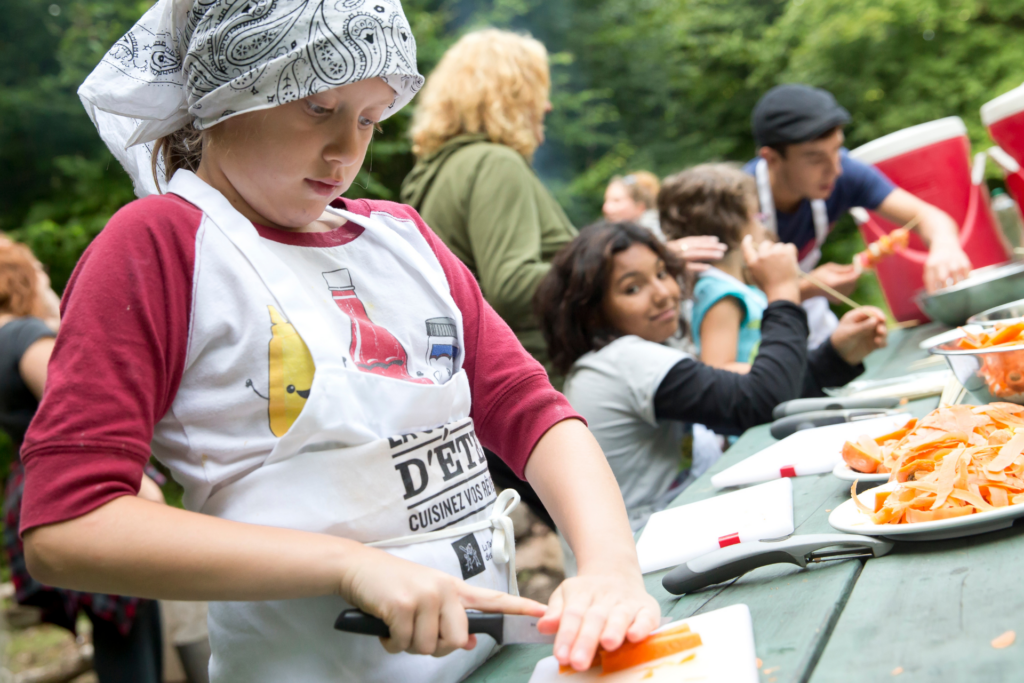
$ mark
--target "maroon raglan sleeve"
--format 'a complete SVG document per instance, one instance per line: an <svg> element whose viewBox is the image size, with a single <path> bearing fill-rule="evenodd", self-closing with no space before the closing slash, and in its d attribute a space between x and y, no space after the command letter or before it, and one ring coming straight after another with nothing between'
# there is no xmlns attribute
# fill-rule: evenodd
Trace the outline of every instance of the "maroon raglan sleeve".
<svg viewBox="0 0 1024 683"><path fill-rule="evenodd" d="M162 195L135 201L120 210L85 252L71 277L62 302L62 322L50 362L44 395L21 449L26 479L21 515L21 530L78 517L119 496L137 494L155 426L171 406L185 366L189 331L196 236L203 215L196 207L173 195Z"/></svg>
<svg viewBox="0 0 1024 683"><path fill-rule="evenodd" d="M375 210L385 211L399 218L413 220L439 260L449 283L451 293L462 314L465 342L463 369L467 372L472 394L471 416L482 445L497 454L522 478L529 457L536 443L556 423L566 419L584 420L571 406L566 398L551 386L544 368L522 346L509 327L484 299L478 284L469 270L432 231L412 207L389 202L366 202Z"/></svg>

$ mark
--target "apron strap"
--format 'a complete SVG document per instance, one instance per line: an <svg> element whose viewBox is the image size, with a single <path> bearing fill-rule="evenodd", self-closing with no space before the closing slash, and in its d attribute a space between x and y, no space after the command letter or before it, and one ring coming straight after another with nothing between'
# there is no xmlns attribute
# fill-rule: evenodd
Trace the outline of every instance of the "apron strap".
<svg viewBox="0 0 1024 683"><path fill-rule="evenodd" d="M801 260L799 265L804 272L808 272L818 265L821 257L821 247L829 233L830 225L825 200L817 199L810 202L815 233L814 244L810 252ZM755 165L755 177L760 207L764 217L764 226L778 238L778 223L766 159L759 159Z"/></svg>
<svg viewBox="0 0 1024 683"><path fill-rule="evenodd" d="M764 225L773 235L778 236L777 227L777 221L773 195L771 188L769 174L766 160L762 158L758 160L755 166L755 176L761 212L764 216Z"/></svg>
<svg viewBox="0 0 1024 683"><path fill-rule="evenodd" d="M509 514L520 504L520 495L513 489L504 489L497 499L488 518L460 526L429 532L423 532L365 544L368 546L380 548L400 547L444 539L464 536L469 533L492 529L492 552L495 563L506 567L509 594L519 596L515 565L515 541L513 524Z"/></svg>

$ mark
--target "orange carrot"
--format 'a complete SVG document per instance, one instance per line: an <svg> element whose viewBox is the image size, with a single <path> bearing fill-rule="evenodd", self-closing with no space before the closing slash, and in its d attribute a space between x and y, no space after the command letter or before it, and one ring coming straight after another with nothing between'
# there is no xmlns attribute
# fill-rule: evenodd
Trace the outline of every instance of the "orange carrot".
<svg viewBox="0 0 1024 683"><path fill-rule="evenodd" d="M694 648L702 644L700 635L692 632L683 632L666 635L656 634L646 640L639 643L626 643L617 650L610 652L601 651L602 674L608 674L669 656L685 650Z"/></svg>
<svg viewBox="0 0 1024 683"><path fill-rule="evenodd" d="M989 346L995 346L1009 342L1019 337L1024 328L1024 321L1007 326L997 331L991 338L989 342Z"/></svg>
<svg viewBox="0 0 1024 683"><path fill-rule="evenodd" d="M850 490L857 509L876 524L914 523L952 518L1024 503L1024 406L1008 403L992 403L984 406L952 406L940 408L913 424L908 424L905 434L891 433L892 439L861 437L844 445L843 456L848 463L871 468L875 457L880 458L876 471L890 470L890 481L897 485L890 492L876 493L873 507L864 504L856 495L856 483Z"/></svg>

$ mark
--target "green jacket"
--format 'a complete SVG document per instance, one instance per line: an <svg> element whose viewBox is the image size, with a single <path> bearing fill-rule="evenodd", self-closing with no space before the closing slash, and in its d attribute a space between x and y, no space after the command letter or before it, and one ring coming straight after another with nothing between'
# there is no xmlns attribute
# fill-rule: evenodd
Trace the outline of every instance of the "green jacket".
<svg viewBox="0 0 1024 683"><path fill-rule="evenodd" d="M505 145L489 142L484 133L454 137L433 153L419 161L403 183L401 201L417 209L426 222L477 278L484 297L513 330L524 347L550 371L547 352L532 306L533 295L556 253L576 236L577 232L564 212L520 154Z"/></svg>

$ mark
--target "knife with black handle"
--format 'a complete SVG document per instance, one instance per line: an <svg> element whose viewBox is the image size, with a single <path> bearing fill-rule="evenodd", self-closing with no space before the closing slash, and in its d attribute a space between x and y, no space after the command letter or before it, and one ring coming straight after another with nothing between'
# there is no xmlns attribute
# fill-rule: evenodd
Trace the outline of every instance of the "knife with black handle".
<svg viewBox="0 0 1024 683"><path fill-rule="evenodd" d="M467 612L470 634L486 634L491 636L500 644L531 643L553 643L555 636L542 634L536 628L539 618L525 615L509 615L498 613ZM337 630L352 633L387 638L391 636L386 622L357 609L350 609L342 612L338 617L333 628Z"/></svg>

